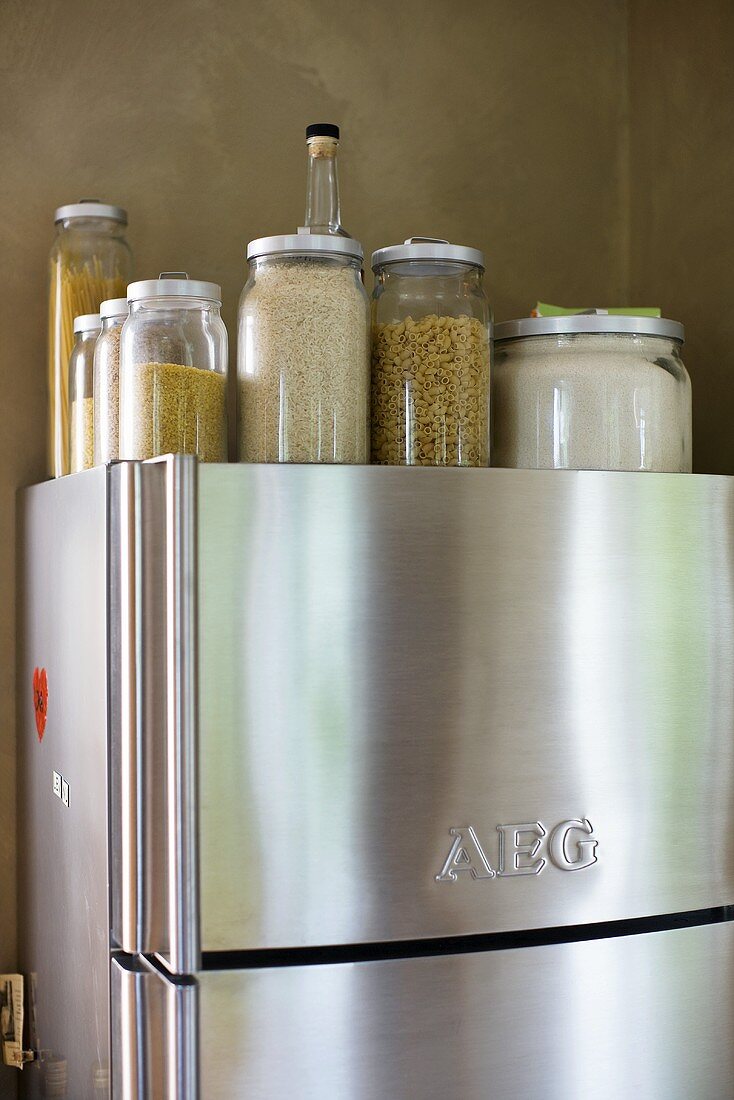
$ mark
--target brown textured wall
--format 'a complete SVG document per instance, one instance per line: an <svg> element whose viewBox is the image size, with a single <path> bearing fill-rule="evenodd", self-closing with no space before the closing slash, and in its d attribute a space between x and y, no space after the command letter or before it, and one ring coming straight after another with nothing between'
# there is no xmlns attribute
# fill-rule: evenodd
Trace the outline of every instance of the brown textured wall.
<svg viewBox="0 0 734 1100"><path fill-rule="evenodd" d="M629 56L631 116L631 298L662 305L666 314L686 323L685 359L694 384L694 469L703 472L734 474L734 433L731 426L734 397L734 171L734 6L730 0L705 0L695 5L681 0L633 0L630 7Z"/></svg>
<svg viewBox="0 0 734 1100"><path fill-rule="evenodd" d="M0 407L4 412L0 456L0 968L14 963L13 708L13 505L16 486L43 476L45 397L45 268L54 206L92 194L128 207L138 276L181 268L224 285L224 316L231 330L244 273L244 246L249 238L294 229L303 217L304 164L303 127L308 121L335 121L343 125L342 169L343 216L347 226L369 250L414 234L438 235L485 249L488 259L487 285L499 318L525 313L537 297L583 304L625 299L627 287L627 11L622 0L569 0L560 6L532 0L519 4L490 0L371 0L277 0L264 4L241 0L99 3L6 0L0 7L0 197L3 264L0 270Z"/></svg>

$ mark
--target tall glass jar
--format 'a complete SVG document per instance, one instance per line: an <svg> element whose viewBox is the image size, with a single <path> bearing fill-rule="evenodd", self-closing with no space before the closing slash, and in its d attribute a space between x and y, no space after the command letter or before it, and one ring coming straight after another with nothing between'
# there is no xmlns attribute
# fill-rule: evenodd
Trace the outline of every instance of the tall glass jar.
<svg viewBox="0 0 734 1100"><path fill-rule="evenodd" d="M131 312L123 325L120 343L120 458L141 460L168 453L194 454L204 462L227 462L226 384L227 380L227 333L220 315L221 289L214 283L191 280L184 272L162 273L158 279L135 282L126 289Z"/></svg>
<svg viewBox="0 0 734 1100"><path fill-rule="evenodd" d="M70 453L70 472L74 473L92 467L94 463L94 399L93 370L95 345L101 328L101 319L99 313L75 317L73 324L75 341L69 360L69 376L68 391L69 395Z"/></svg>
<svg viewBox="0 0 734 1100"><path fill-rule="evenodd" d="M369 462L369 301L360 277L362 246L352 238L306 233L257 239L248 246L249 277L240 298L238 340L238 449L241 462L329 463L362 464Z"/></svg>
<svg viewBox="0 0 734 1100"><path fill-rule="evenodd" d="M488 466L489 456L490 342L491 310L483 288L484 257L480 251L431 238L410 238L402 245L383 248L373 254L372 267L376 277L372 307L372 411L371 430L373 463L433 466Z"/></svg>
<svg viewBox="0 0 734 1100"><path fill-rule="evenodd" d="M119 375L120 341L122 326L129 313L127 298L115 298L103 302L100 308L101 331L95 345L94 359L94 465L108 463L119 459Z"/></svg>
<svg viewBox="0 0 734 1100"><path fill-rule="evenodd" d="M521 319L496 325L495 331L495 361L493 377L493 418L492 465L505 467L674 472L690 472L692 467L691 383L680 354L685 332L680 323L660 318L584 314L559 317Z"/></svg>
<svg viewBox="0 0 734 1100"><path fill-rule="evenodd" d="M123 294L131 274L131 253L125 237L127 214L122 208L101 203L96 200L82 200L77 203L60 207L55 211L56 237L50 253L48 355L48 473L55 477L69 472L68 365L73 343L73 322L75 317L98 311L102 301Z"/></svg>

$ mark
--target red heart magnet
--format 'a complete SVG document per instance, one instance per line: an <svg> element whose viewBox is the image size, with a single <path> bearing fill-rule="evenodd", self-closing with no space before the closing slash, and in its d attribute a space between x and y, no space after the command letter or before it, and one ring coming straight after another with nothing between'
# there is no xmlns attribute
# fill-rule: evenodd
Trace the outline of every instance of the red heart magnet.
<svg viewBox="0 0 734 1100"><path fill-rule="evenodd" d="M47 674L45 668L41 668L35 667L33 677L33 695L36 727L39 743L43 738L46 725L48 705L48 693Z"/></svg>

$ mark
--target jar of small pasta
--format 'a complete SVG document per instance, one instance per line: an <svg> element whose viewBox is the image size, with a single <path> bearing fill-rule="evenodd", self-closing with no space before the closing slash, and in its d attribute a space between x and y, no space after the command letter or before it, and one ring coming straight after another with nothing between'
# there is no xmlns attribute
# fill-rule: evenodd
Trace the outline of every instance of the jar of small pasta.
<svg viewBox="0 0 734 1100"><path fill-rule="evenodd" d="M69 361L68 372L70 443L70 473L76 473L94 466L94 412L93 369L95 345L101 329L101 319L99 314L80 315L73 320L74 342Z"/></svg>
<svg viewBox="0 0 734 1100"><path fill-rule="evenodd" d="M372 267L376 279L372 305L372 361L371 448L373 464L437 466L488 466L489 457L490 332L491 310L483 288L484 258L480 251L436 239L413 237L401 245L382 248L372 255Z"/></svg>
<svg viewBox="0 0 734 1100"><path fill-rule="evenodd" d="M141 460L169 453L193 454L204 462L227 462L226 392L228 359L227 332L220 315L221 289L217 284L189 279L185 272L162 273L158 279L135 282L126 289L131 312L123 325L120 340L120 459Z"/></svg>

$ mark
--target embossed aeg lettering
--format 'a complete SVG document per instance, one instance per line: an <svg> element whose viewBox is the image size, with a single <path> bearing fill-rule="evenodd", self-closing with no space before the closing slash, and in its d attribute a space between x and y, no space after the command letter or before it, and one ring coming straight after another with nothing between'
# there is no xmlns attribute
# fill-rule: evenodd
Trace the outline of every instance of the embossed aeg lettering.
<svg viewBox="0 0 734 1100"><path fill-rule="evenodd" d="M540 821L496 826L498 836L496 868L491 862L475 828L471 825L449 829L452 842L440 872L434 877L437 882L455 883L463 871L473 880L482 880L540 874L549 862L561 871L578 871L589 867L597 862L596 850L599 842L594 838L592 824L587 818L563 820L549 833Z"/></svg>

